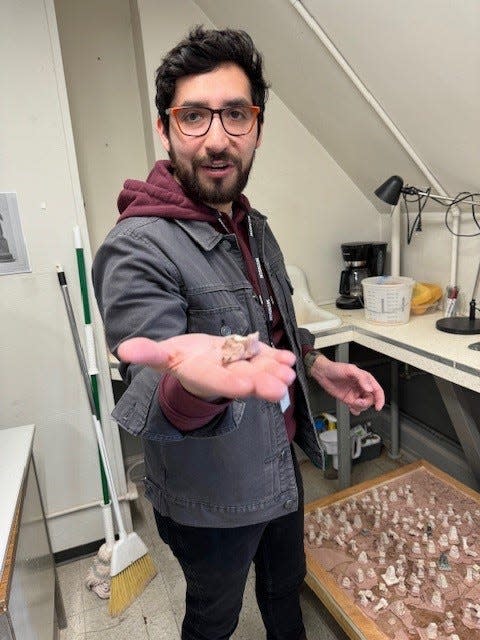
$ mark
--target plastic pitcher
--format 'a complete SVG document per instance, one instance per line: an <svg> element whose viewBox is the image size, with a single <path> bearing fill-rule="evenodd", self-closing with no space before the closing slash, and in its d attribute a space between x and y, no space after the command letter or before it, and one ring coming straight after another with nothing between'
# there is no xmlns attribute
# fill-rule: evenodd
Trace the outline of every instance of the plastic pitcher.
<svg viewBox="0 0 480 640"><path fill-rule="evenodd" d="M338 432L335 430L328 430L319 434L320 439L325 449L327 454L332 456L333 469L338 469ZM351 438L351 458L354 459L358 458L361 454L362 449L361 444L361 437L353 435Z"/></svg>

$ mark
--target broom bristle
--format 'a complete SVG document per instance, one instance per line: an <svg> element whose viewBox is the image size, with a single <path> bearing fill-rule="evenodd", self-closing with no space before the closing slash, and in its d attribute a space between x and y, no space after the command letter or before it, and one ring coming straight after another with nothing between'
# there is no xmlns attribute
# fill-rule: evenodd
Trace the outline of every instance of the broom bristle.
<svg viewBox="0 0 480 640"><path fill-rule="evenodd" d="M123 612L143 591L151 580L155 577L157 571L150 554L147 553L120 572L111 578L111 591L109 605L109 614L112 616L117 616Z"/></svg>

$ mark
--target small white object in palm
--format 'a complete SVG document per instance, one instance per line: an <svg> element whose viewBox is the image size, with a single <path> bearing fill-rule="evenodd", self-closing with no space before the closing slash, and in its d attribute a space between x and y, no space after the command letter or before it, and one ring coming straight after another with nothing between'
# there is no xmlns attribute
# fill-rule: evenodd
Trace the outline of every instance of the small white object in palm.
<svg viewBox="0 0 480 640"><path fill-rule="evenodd" d="M222 364L224 365L241 360L249 360L258 354L260 349L259 340L259 331L246 336L242 336L234 334L227 337L222 347Z"/></svg>

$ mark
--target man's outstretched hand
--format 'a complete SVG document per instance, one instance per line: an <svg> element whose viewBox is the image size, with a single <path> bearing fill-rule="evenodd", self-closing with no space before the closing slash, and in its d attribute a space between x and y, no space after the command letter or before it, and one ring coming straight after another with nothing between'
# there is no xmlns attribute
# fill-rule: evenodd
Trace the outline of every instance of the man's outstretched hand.
<svg viewBox="0 0 480 640"><path fill-rule="evenodd" d="M176 377L185 389L197 397L212 400L219 398L238 398L253 396L274 402L279 401L286 393L289 385L294 381L296 374L292 368L295 362L295 355L289 351L274 349L260 342L258 354L248 360L241 360L227 364L222 364L222 348L226 338L204 334L187 334L174 337L158 342L145 338L132 338L122 343L118 349L118 356L122 361L146 365L159 372L168 371Z"/></svg>

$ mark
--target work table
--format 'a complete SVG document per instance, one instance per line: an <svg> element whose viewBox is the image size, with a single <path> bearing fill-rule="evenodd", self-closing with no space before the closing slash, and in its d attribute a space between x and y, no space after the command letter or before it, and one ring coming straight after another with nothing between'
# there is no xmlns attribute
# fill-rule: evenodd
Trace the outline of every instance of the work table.
<svg viewBox="0 0 480 640"><path fill-rule="evenodd" d="M480 434L475 413L466 389L480 393L480 352L470 348L472 344L480 341L480 335L458 335L439 331L434 324L444 315L440 312L426 313L418 316L412 315L406 324L387 326L366 321L363 309L355 310L339 310L333 305L325 305L324 309L338 316L342 322L340 326L315 334L315 348L335 346L336 361L349 362L349 343L354 342L392 358L392 380L390 408L391 432L391 456L397 458L399 451L398 377L398 361L403 362L432 374L472 471L480 484ZM350 446L350 415L347 406L337 400L338 445L339 453L339 487L344 488L350 485L351 471Z"/></svg>

